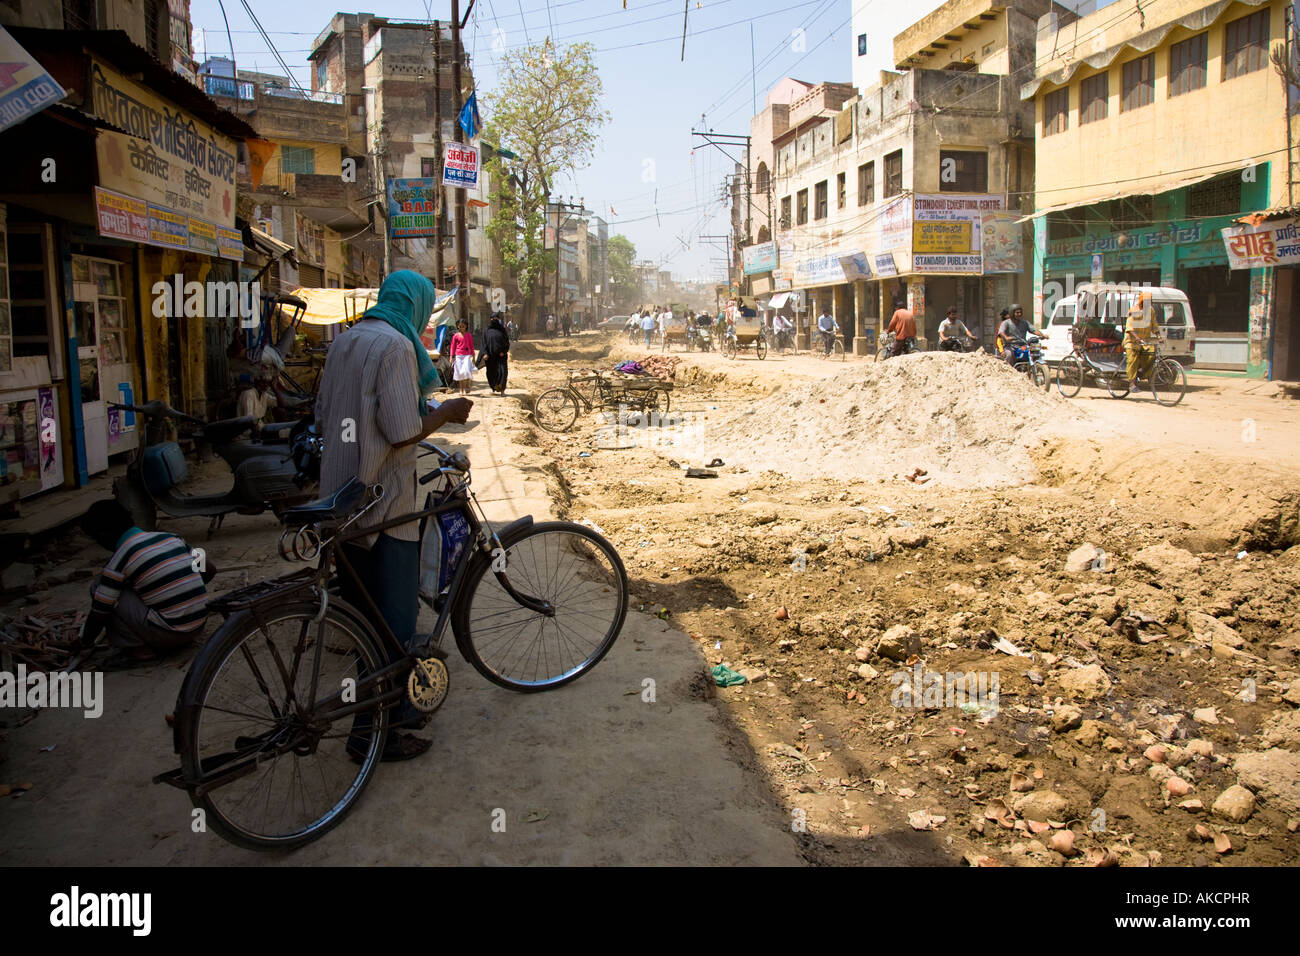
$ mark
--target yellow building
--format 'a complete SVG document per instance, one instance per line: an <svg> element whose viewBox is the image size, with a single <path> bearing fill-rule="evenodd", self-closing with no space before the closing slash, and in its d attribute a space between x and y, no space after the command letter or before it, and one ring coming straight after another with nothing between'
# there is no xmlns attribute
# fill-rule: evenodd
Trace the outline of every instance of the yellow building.
<svg viewBox="0 0 1300 956"><path fill-rule="evenodd" d="M1112 4L1081 18L1059 11L1039 19L1034 76L1020 88L1022 98L1035 104L1034 314L1038 319L1077 284L1094 278L1178 287L1188 293L1197 327L1196 364L1268 375L1277 277L1273 268L1230 269L1221 230L1246 213L1289 205L1287 91L1269 56L1286 45L1288 3L1272 0L1208 3L1204 0L1149 0L1140 4Z"/></svg>

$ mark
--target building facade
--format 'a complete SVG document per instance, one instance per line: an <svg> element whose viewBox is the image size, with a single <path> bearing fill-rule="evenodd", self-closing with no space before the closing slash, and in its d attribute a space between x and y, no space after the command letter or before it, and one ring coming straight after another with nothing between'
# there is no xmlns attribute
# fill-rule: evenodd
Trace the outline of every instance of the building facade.
<svg viewBox="0 0 1300 956"><path fill-rule="evenodd" d="M1077 284L1095 278L1176 287L1188 293L1196 326L1196 365L1267 376L1276 327L1278 280L1291 281L1271 266L1232 269L1221 231L1248 213L1290 205L1288 124L1296 103L1287 104L1286 86L1271 66L1270 54L1285 47L1288 4L1277 0L1208 3L1203 0L1151 0L1139 9L1106 7L1080 19L1069 15L1044 16L1037 37L1038 69L1021 93L1033 105L1037 170L1033 252L1035 314L1040 317Z"/></svg>

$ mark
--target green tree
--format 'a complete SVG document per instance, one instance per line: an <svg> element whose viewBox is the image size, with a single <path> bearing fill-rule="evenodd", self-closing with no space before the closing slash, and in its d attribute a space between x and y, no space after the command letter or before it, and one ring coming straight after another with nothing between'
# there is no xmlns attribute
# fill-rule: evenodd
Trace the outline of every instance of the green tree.
<svg viewBox="0 0 1300 956"><path fill-rule="evenodd" d="M635 259L636 251L633 243L625 236L620 234L610 237L607 248L608 264L610 280L616 303L622 303L621 307L629 307L638 297L638 285L636 272L633 263Z"/></svg>
<svg viewBox="0 0 1300 956"><path fill-rule="evenodd" d="M497 88L484 97L486 126L483 139L514 158L493 151L484 163L493 185L493 214L485 233L499 248L505 268L515 276L526 303L531 303L545 273L554 273L556 252L545 250L546 208L557 175L587 167L593 155L598 131L610 117L600 106L603 88L594 59L595 45L581 42L557 50L548 37L544 42L502 54Z"/></svg>

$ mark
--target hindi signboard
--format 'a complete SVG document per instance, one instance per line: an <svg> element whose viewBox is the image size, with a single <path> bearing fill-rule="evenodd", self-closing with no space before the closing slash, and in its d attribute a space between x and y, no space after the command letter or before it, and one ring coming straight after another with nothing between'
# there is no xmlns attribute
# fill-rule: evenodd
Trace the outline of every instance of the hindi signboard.
<svg viewBox="0 0 1300 956"><path fill-rule="evenodd" d="M437 213L438 191L436 178L388 179L389 234L391 239L433 237L438 235Z"/></svg>
<svg viewBox="0 0 1300 956"><path fill-rule="evenodd" d="M100 130L96 140L100 185L107 189L130 195L183 216L192 215L226 228L234 227L237 153L234 141L161 98L97 59L92 60L88 105L95 115L121 132Z"/></svg>
<svg viewBox="0 0 1300 956"><path fill-rule="evenodd" d="M459 188L476 188L478 181L479 151L476 147L449 141L446 145L444 158L443 185Z"/></svg>
<svg viewBox="0 0 1300 956"><path fill-rule="evenodd" d="M1245 224L1227 227L1221 230L1230 269L1248 269L1269 266L1300 264L1300 218L1285 218L1255 225Z"/></svg>
<svg viewBox="0 0 1300 956"><path fill-rule="evenodd" d="M178 250L187 250L237 261L243 258L242 234L237 230L217 225L135 197L118 193L99 187L93 187L98 233L109 238Z"/></svg>

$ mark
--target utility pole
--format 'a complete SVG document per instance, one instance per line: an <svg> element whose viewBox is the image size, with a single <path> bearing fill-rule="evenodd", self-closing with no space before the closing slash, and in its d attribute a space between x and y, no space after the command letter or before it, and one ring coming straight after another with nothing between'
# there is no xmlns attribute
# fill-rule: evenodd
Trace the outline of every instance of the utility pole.
<svg viewBox="0 0 1300 956"><path fill-rule="evenodd" d="M442 181L442 169L445 151L442 135L442 118L441 40L441 29L439 21L434 21L435 99L434 111L435 117L435 162L434 173L437 178L435 184L436 194L439 198L435 244L435 286L441 288L445 282L445 270L443 241L444 225L446 218L446 196Z"/></svg>
<svg viewBox="0 0 1300 956"><path fill-rule="evenodd" d="M751 192L752 182L750 170L751 154L751 136L735 134L717 134L710 130L706 132L692 130L692 136L701 138L708 144L713 146L738 165L740 164L723 146L745 146L744 231L744 244L752 243L752 223L751 210L753 205ZM739 285L744 285L744 292L749 292L749 281L742 275Z"/></svg>
<svg viewBox="0 0 1300 956"><path fill-rule="evenodd" d="M455 188L456 204L456 235L457 283L460 287L459 295L463 302L468 302L470 292L467 247L466 191L464 187ZM461 82L461 69L462 53L461 32L463 25L460 16L460 0L452 0L453 60L453 76L455 115L458 118L463 106ZM462 317L467 317L467 311L462 307L457 313ZM471 0L470 9L474 6Z"/></svg>

